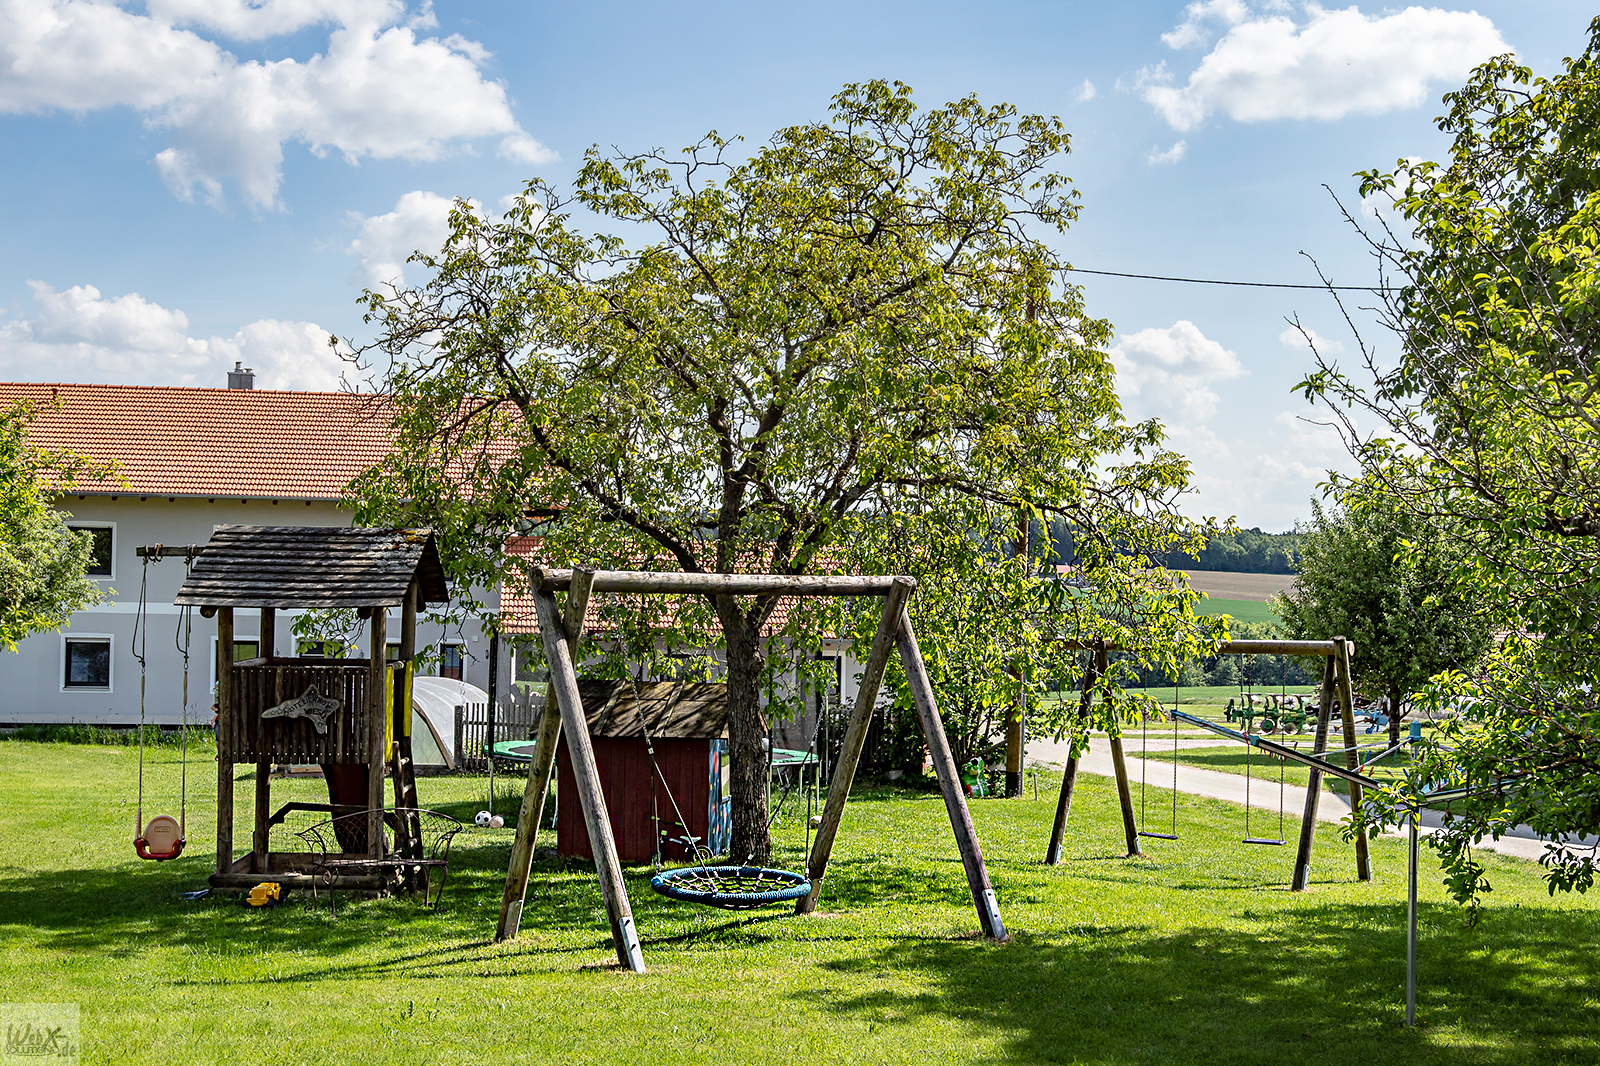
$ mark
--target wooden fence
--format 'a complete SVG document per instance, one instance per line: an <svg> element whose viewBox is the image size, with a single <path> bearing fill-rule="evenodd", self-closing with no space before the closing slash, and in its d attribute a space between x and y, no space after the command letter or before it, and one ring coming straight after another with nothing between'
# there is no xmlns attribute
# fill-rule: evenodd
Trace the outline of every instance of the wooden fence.
<svg viewBox="0 0 1600 1066"><path fill-rule="evenodd" d="M472 772L485 772L489 769L488 753L494 743L531 738L543 709L544 694L527 691L517 691L499 699L491 726L488 704L479 703L456 706L454 716L454 746L457 770Z"/></svg>

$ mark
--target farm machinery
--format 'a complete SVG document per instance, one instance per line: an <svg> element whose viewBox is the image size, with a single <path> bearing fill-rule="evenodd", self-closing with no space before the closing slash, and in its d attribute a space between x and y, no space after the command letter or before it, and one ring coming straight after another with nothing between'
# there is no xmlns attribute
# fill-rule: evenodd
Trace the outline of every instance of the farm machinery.
<svg viewBox="0 0 1600 1066"><path fill-rule="evenodd" d="M1305 732L1308 725L1314 727L1317 714L1317 697L1312 695L1246 693L1238 701L1230 700L1225 711L1226 721L1244 723L1245 732L1265 734L1296 732Z"/></svg>

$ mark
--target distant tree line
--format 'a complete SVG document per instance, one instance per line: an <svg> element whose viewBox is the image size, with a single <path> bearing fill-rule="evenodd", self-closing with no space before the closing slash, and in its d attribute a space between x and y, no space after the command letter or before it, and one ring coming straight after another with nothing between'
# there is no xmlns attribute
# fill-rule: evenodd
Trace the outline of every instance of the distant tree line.
<svg viewBox="0 0 1600 1066"><path fill-rule="evenodd" d="M1154 557L1154 561L1169 569L1187 569L1249 573L1292 574L1298 572L1299 532L1266 533L1257 527L1209 537L1203 550L1197 553L1171 552ZM1051 530L1058 563L1070 564L1075 557L1072 531L1058 522Z"/></svg>

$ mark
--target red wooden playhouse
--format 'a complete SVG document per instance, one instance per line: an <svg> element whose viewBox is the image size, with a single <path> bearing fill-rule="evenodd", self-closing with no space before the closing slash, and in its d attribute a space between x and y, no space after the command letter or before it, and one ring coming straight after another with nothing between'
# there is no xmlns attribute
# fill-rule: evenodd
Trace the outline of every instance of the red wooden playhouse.
<svg viewBox="0 0 1600 1066"><path fill-rule="evenodd" d="M719 856L727 851L731 834L731 800L728 786L726 685L717 683L643 682L581 681L579 687L602 789L619 856L623 861L650 862L659 847L664 862L694 857L682 840L687 834ZM593 857L564 733L558 750L557 851L561 856Z"/></svg>

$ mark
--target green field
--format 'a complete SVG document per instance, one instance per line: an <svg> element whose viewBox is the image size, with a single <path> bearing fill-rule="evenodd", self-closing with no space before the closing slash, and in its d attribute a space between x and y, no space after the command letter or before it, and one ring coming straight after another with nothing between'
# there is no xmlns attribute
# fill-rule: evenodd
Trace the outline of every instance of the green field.
<svg viewBox="0 0 1600 1066"><path fill-rule="evenodd" d="M1265 601L1209 598L1196 601L1193 608L1197 615L1213 617L1224 615L1230 615L1240 621L1252 623L1277 623L1281 620Z"/></svg>
<svg viewBox="0 0 1600 1066"><path fill-rule="evenodd" d="M346 900L336 913L297 897L275 911L252 911L227 898L184 903L176 893L204 884L212 827L205 768L191 775L190 852L170 864L141 863L131 853L136 754L126 748L0 742L0 1001L79 1003L84 1063L674 1063L817 1062L1340 1063L1571 1063L1600 1061L1599 909L1585 897L1548 899L1533 865L1483 854L1496 885L1481 927L1467 930L1428 862L1423 882L1419 1029L1402 1029L1404 851L1396 840L1374 842L1375 884L1355 883L1334 827L1319 828L1320 862L1309 893L1285 892L1290 850L1240 848L1241 810L1217 801L1187 800L1179 812L1180 841L1153 843L1148 858L1123 859L1111 783L1081 778L1060 867L1039 865L1055 799L975 801L972 809L1012 942L982 941L937 794L862 790L847 813L821 913L798 919L780 911L740 915L670 903L649 892L645 867L627 872L650 973L638 977L615 970L593 873L580 863L538 862L520 940L491 943L510 833L470 829L460 836L443 905L433 913L406 899ZM483 778L423 779L424 802L467 816L482 802ZM177 810L175 755L163 748L147 771L147 809ZM801 863L802 828L779 828L779 863ZM282 797L316 798L319 782L290 782ZM246 771L236 784L241 805L253 789Z"/></svg>

